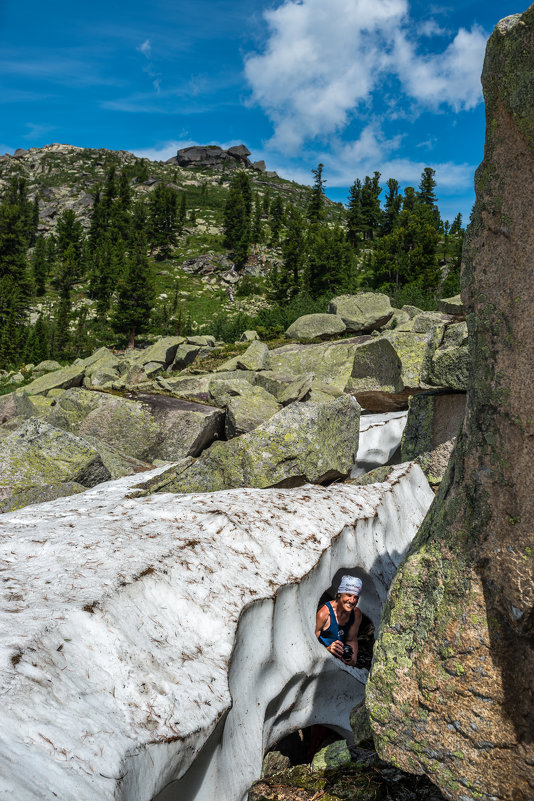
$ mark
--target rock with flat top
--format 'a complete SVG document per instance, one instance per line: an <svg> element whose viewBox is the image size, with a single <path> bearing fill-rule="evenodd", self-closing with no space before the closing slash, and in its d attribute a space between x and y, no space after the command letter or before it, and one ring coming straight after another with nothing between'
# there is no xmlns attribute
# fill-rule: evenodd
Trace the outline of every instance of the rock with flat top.
<svg viewBox="0 0 534 801"><path fill-rule="evenodd" d="M286 337L292 339L306 340L313 339L329 339L346 331L346 326L343 320L339 315L333 314L309 314L301 317L291 324L285 333Z"/></svg>
<svg viewBox="0 0 534 801"><path fill-rule="evenodd" d="M347 330L357 333L368 333L378 329L385 325L393 315L393 310L388 296L381 293L364 292L353 295L343 295L333 298L328 305L328 313L341 317L346 326Z"/></svg>

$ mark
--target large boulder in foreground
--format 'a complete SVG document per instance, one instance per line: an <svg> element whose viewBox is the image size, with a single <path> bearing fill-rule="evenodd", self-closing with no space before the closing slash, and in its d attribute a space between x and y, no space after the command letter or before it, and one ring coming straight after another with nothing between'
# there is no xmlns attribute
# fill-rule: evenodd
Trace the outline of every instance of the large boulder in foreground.
<svg viewBox="0 0 534 801"><path fill-rule="evenodd" d="M350 708L363 697L366 670L345 667L320 645L314 635L315 610L320 597L340 572L348 570L364 578L360 608L377 625L390 581L433 496L418 465L395 467L386 482L365 487L338 485L287 490L237 490L209 495L130 497L137 481L130 476L67 498L0 517L0 561L7 567L0 613L0 688L2 695L2 724L0 728L0 785L3 796L14 801L151 799L196 798L237 801L260 775L264 750L291 732L316 723L331 726L350 736Z"/></svg>
<svg viewBox="0 0 534 801"><path fill-rule="evenodd" d="M352 397L344 395L329 404L293 403L274 415L270 420L249 433L229 441L215 443L197 459L171 468L146 488L152 491L179 492L210 492L238 487L298 486L306 482L319 483L347 476L354 462L358 444L360 407Z"/></svg>
<svg viewBox="0 0 534 801"><path fill-rule="evenodd" d="M501 21L488 42L483 75L487 123L484 160L476 175L477 200L463 251L462 296L468 321L470 366L466 414L463 429L436 500L392 586L382 622L367 690L367 705L379 754L408 770L429 775L448 798L464 801L530 801L534 796L534 562L533 551L534 511L531 476L534 459L534 416L532 412L534 362L532 254L534 250L534 206L532 202L534 167L534 9L532 5L526 12Z"/></svg>
<svg viewBox="0 0 534 801"><path fill-rule="evenodd" d="M355 295L343 295L333 298L328 305L328 313L339 316L345 324L348 331L359 333L367 333L379 329L387 323L394 313L389 297L381 293L363 292Z"/></svg>
<svg viewBox="0 0 534 801"><path fill-rule="evenodd" d="M60 484L67 482L74 482L85 487L91 487L110 478L110 474L96 449L80 438L50 425L36 418L30 418L18 429L0 441L0 503L8 501L11 497L34 488Z"/></svg>

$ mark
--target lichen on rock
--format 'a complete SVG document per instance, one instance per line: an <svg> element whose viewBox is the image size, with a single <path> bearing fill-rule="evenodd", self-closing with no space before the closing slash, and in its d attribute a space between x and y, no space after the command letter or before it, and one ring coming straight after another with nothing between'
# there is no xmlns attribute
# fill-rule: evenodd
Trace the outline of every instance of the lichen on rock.
<svg viewBox="0 0 534 801"><path fill-rule="evenodd" d="M534 510L529 479L534 455L534 419L531 414L534 368L532 253L534 249L534 207L532 203L532 176L534 172L534 9L532 5L525 13L499 24L488 42L483 77L487 122L484 159L476 174L477 198L463 253L462 294L469 332L469 377L466 415L452 460L433 505L393 583L379 633L366 701L379 754L408 770L429 775L449 799L528 801L533 797L534 650L531 631L534 611L534 563L532 557Z"/></svg>

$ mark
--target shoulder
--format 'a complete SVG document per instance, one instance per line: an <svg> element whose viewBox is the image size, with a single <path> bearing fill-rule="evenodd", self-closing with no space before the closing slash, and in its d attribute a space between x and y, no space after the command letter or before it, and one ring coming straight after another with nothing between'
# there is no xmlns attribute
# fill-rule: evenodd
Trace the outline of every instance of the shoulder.
<svg viewBox="0 0 534 801"><path fill-rule="evenodd" d="M362 614L361 610L357 607L353 610L354 618L354 619L351 625L351 630L354 629L358 630L362 620Z"/></svg>
<svg viewBox="0 0 534 801"><path fill-rule="evenodd" d="M330 616L329 608L324 604L317 612L316 618L318 623L322 624L326 622Z"/></svg>

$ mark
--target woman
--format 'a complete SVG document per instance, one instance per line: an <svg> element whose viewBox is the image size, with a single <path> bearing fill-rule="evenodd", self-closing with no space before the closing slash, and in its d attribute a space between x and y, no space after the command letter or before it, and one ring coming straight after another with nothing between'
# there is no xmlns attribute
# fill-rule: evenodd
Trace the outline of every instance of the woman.
<svg viewBox="0 0 534 801"><path fill-rule="evenodd" d="M357 606L362 587L362 581L358 578L351 576L343 576L339 585L335 600L325 604L317 611L315 633L320 642L324 645L330 653L351 667L356 665L358 649L358 632L363 615ZM344 656L344 646L351 646L353 655Z"/></svg>

